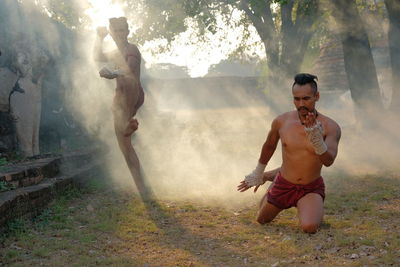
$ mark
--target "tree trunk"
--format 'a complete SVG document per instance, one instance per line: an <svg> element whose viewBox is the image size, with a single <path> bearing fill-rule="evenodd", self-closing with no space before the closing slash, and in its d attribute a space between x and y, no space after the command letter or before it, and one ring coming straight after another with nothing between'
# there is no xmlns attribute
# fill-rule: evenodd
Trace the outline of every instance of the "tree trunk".
<svg viewBox="0 0 400 267"><path fill-rule="evenodd" d="M345 69L352 98L355 104L355 113L357 120L362 126L367 127L367 125L375 125L370 122L376 122L383 107L381 99L377 74L373 58L367 33L364 27L355 2L346 0L336 0L331 2L333 6L333 15L338 25L343 49Z"/></svg>
<svg viewBox="0 0 400 267"><path fill-rule="evenodd" d="M387 9L389 20L389 30L388 35L389 51L391 63L392 77L392 99L390 107L390 110L398 112L400 109L400 0L385 0L385 4Z"/></svg>
<svg viewBox="0 0 400 267"><path fill-rule="evenodd" d="M290 0L281 4L281 13L282 23L279 31L273 18L270 5L274 2L270 0L264 1L259 1L241 0L239 8L244 11L256 29L260 37L264 44L267 58L267 62L271 75L273 75L275 80L279 79L283 81L289 77L292 78L298 71L303 61L305 52L308 46L310 40L315 30L312 27L315 22L318 18L319 6L319 0L302 1ZM296 20L292 18L293 7L298 3L297 9Z"/></svg>
<svg viewBox="0 0 400 267"><path fill-rule="evenodd" d="M292 77L300 71L301 64L303 63L304 57L309 43L315 31L315 30L312 26L319 18L319 0L310 0L308 1L298 1L296 16L296 20L293 21L292 16L294 1L289 1L281 5L281 12L282 24L281 28L282 38L282 51L280 63L282 69L287 76Z"/></svg>
<svg viewBox="0 0 400 267"><path fill-rule="evenodd" d="M281 112L285 111L290 105L290 99L291 85L294 75L300 71L300 67L303 62L305 53L311 38L315 31L313 25L319 17L319 0L289 0L280 3L282 21L281 26L273 16L271 6L274 1L270 0L240 0L239 8L244 11L257 31L264 45L267 59L267 63L269 71L267 75L268 82L267 86L274 103L276 111ZM292 16L294 7L297 5L297 12L295 16Z"/></svg>

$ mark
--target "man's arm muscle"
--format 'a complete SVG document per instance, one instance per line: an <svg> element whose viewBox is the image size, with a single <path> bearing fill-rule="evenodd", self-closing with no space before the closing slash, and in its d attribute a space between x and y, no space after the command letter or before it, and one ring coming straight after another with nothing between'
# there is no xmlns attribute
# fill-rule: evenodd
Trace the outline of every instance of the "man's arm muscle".
<svg viewBox="0 0 400 267"><path fill-rule="evenodd" d="M105 62L107 61L107 57L103 52L103 44L104 38L108 35L108 31L106 27L99 27L96 29L97 35L94 47L94 59L98 61L102 61Z"/></svg>
<svg viewBox="0 0 400 267"><path fill-rule="evenodd" d="M277 117L271 124L271 128L268 134L267 138L262 147L261 153L260 155L259 162L266 165L274 153L276 149L279 140L280 138L279 133L280 123L280 122Z"/></svg>
<svg viewBox="0 0 400 267"><path fill-rule="evenodd" d="M333 123L332 128L327 133L325 140L325 142L327 146L327 151L321 155L320 154L320 159L323 164L324 165L328 167L328 166L332 165L337 155L338 151L338 146L341 135L341 131L339 126L335 123Z"/></svg>
<svg viewBox="0 0 400 267"><path fill-rule="evenodd" d="M139 78L140 76L140 66L141 56L139 51L137 47L136 46L132 46L129 50L126 56L126 61L130 71L134 74L134 76Z"/></svg>

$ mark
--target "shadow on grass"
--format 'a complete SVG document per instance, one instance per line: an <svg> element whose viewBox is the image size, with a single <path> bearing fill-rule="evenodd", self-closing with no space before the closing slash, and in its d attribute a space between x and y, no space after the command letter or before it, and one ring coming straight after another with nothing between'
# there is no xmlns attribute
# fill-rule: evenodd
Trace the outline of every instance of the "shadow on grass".
<svg viewBox="0 0 400 267"><path fill-rule="evenodd" d="M217 255L221 259L236 259L241 258L242 263L244 258L250 258L257 260L253 255L246 253L235 251L226 247L227 243L222 240L218 240L214 238L204 237L194 233L190 230L182 225L175 216L174 216L164 207L153 193L150 187L146 185L146 190L139 192L145 207L150 218L158 228L163 231L163 238L160 238L159 242L171 249L179 249L190 253L193 258L203 265L214 265L219 261L218 258L212 257L208 251L212 248L212 254Z"/></svg>

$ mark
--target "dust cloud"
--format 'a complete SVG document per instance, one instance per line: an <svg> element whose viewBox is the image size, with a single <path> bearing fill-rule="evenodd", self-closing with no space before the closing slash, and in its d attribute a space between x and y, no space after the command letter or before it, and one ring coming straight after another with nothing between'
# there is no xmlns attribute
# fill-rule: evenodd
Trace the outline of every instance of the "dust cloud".
<svg viewBox="0 0 400 267"><path fill-rule="evenodd" d="M157 198L173 200L194 200L211 205L238 206L252 206L266 190L266 185L255 194L251 192L242 193L236 192L236 185L256 166L261 148L272 121L281 110L293 110L291 103L291 82L278 93L265 95L257 88L257 77L252 84L237 77L165 80L155 78L142 80L145 91L145 102L137 115L139 122L139 129L132 138L133 146L137 152L146 178ZM132 190L136 190L125 161L118 147L114 134L111 107L116 82L99 78L98 71L102 66L93 60L93 50L95 35L93 28L79 30L73 45L75 51L65 68L61 81L70 81L65 86L71 87L65 97L68 106L90 135L96 137L102 145L106 146L108 167L113 180L117 185ZM368 130L358 127L354 112L354 106L349 92L327 93L320 87L321 99L316 108L324 114L336 120L342 128L342 137L337 160L327 173L344 172L355 175L374 174L384 171L397 171L399 167L399 143L398 136L399 126L388 120L378 128ZM68 42L57 34L50 34L51 30L45 25L38 25L43 35L42 40L48 43L55 57L61 52L59 42ZM266 169L273 169L280 166L281 160L280 146ZM29 4L30 8L34 8L34 4ZM305 73L312 70L300 70Z"/></svg>
<svg viewBox="0 0 400 267"><path fill-rule="evenodd" d="M358 10L364 27L368 34L378 82L381 99L371 103L361 109L352 102L350 91L343 92L325 102L324 96L321 97L320 109L325 111L327 115L336 120L342 128L342 136L339 148L339 153L334 166L323 171L329 175L363 176L368 175L397 177L400 169L400 140L397 133L400 129L396 114L389 110L392 99L392 86L391 67L388 42L388 18L382 15L387 11L382 7L375 10L366 8ZM328 29L339 40L339 27L336 23L334 17L329 17ZM356 32L356 25L346 25L349 31ZM361 65L365 63L361 60L354 65ZM382 106L381 110L377 110L376 106ZM363 85L363 80L358 82ZM337 79L343 79L339 75Z"/></svg>

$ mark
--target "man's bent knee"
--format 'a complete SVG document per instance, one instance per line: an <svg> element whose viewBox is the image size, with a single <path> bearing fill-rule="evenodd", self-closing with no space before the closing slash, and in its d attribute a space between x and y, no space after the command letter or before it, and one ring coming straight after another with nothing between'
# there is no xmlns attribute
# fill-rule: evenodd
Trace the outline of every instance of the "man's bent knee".
<svg viewBox="0 0 400 267"><path fill-rule="evenodd" d="M280 212L282 210L269 203L268 202L266 198L266 196L264 196L261 203L260 208L258 211L256 221L261 224L265 224L271 222Z"/></svg>
<svg viewBox="0 0 400 267"><path fill-rule="evenodd" d="M258 223L262 225L265 224L270 223L272 220L267 219L263 218L259 218L258 216L257 221Z"/></svg>
<svg viewBox="0 0 400 267"><path fill-rule="evenodd" d="M308 224L301 224L301 226L302 230L306 233L316 233L319 227L319 225L317 224L310 223Z"/></svg>
<svg viewBox="0 0 400 267"><path fill-rule="evenodd" d="M264 215L258 214L256 220L259 224L263 225L271 222L275 217L274 215L273 217L266 215L268 216Z"/></svg>

